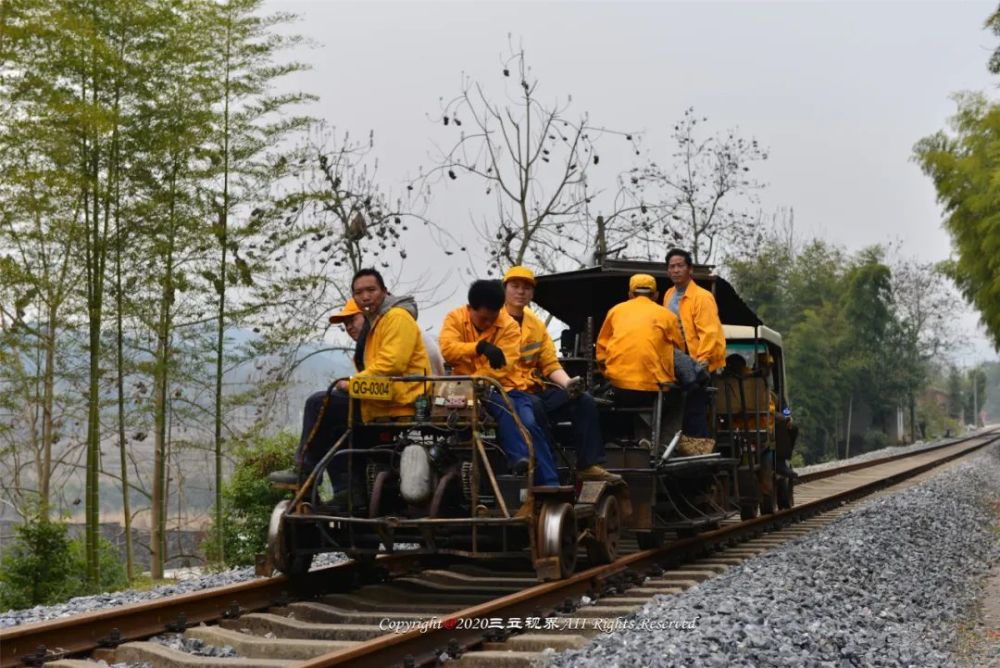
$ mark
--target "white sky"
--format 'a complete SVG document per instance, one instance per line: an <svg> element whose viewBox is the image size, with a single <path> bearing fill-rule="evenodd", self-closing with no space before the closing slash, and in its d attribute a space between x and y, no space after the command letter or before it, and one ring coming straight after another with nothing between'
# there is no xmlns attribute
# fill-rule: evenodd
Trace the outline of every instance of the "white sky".
<svg viewBox="0 0 1000 668"><path fill-rule="evenodd" d="M709 127L719 131L737 126L742 135L756 137L771 153L758 174L768 185L759 198L764 211L793 207L799 236L819 236L854 250L873 243L901 241L903 253L927 261L947 258L949 245L931 183L910 159L915 141L943 127L955 108L949 96L959 90L992 90L995 84L984 66L997 40L981 27L994 2L651 2L645 3L363 2L284 0L268 5L301 16L294 29L316 43L294 55L314 68L296 79L294 85L322 97L311 113L360 138L374 129L382 177L394 189L421 164L428 165L433 139L443 144L455 139L440 126L439 98L458 94L463 71L490 84L497 83L509 32L525 48L544 95L562 99L571 93L574 111L589 111L592 122L617 129L643 132L645 150L667 163L669 129L689 105L709 118ZM435 214L454 220L453 229L467 228L472 199L457 184L437 196ZM971 348L959 361L996 357L968 317ZM404 275L421 273L420 258L411 253ZM610 180L622 163L607 166ZM451 300L460 303L464 288ZM476 241L470 230L463 240Z"/></svg>

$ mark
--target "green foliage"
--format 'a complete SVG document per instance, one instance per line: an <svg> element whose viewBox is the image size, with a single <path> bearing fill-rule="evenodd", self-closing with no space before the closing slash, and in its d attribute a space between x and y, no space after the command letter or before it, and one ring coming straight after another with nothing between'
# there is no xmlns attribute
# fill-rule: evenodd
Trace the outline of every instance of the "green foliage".
<svg viewBox="0 0 1000 668"><path fill-rule="evenodd" d="M57 603L88 592L87 583L79 577L86 567L85 545L83 539L69 540L67 525L35 516L16 528L17 537L0 562L0 609L31 607L35 605ZM99 543L100 555L101 591L110 591L125 587L127 583L124 567L113 545L102 539Z"/></svg>
<svg viewBox="0 0 1000 668"><path fill-rule="evenodd" d="M236 464L232 475L223 487L223 554L228 565L252 565L256 554L263 552L265 548L267 527L270 515L275 505L286 496L284 492L271 488L266 476L272 471L291 468L298 438L286 432L270 437L261 436L239 446L235 453ZM219 562L217 535L214 528L204 546L206 557Z"/></svg>
<svg viewBox="0 0 1000 668"><path fill-rule="evenodd" d="M68 598L78 574L73 572L73 560L70 549L70 542L65 524L37 518L33 518L17 527L15 542L5 554L0 565L0 608L25 608L40 604L51 604Z"/></svg>
<svg viewBox="0 0 1000 668"><path fill-rule="evenodd" d="M996 278L1000 269L997 259L1000 255L1000 184L995 177L1000 167L1000 104L990 103L982 94L963 94L956 96L958 110L951 120L952 134L941 131L920 140L915 147L915 158L923 170L933 181L946 216L944 224L951 237L956 260L951 266L953 277L966 298L977 308L996 345L1000 346L1000 282Z"/></svg>
<svg viewBox="0 0 1000 668"><path fill-rule="evenodd" d="M807 464L837 457L838 443L843 444L848 412L865 405L873 416L870 428L885 434L899 406L913 406L926 382L930 359L948 344L943 321L955 299L942 275L928 266L903 261L891 267L886 263L886 248L867 248L852 256L818 239L797 247L789 230L767 232L754 252L729 261L729 276L743 297L767 325L783 333L790 404L802 431L797 447ZM852 432L858 427L855 416Z"/></svg>
<svg viewBox="0 0 1000 668"><path fill-rule="evenodd" d="M105 592L123 589L129 586L125 564L121 561L121 556L117 548L109 541L101 537L98 541L99 575L99 591ZM81 537L70 542L70 552L73 563L73 573L79 573L85 570L87 561L84 541ZM81 582L71 595L73 596L86 594L90 591Z"/></svg>
<svg viewBox="0 0 1000 668"><path fill-rule="evenodd" d="M864 433L862 440L862 452L866 452L885 448L890 445L888 437L884 432L876 430L869 430Z"/></svg>

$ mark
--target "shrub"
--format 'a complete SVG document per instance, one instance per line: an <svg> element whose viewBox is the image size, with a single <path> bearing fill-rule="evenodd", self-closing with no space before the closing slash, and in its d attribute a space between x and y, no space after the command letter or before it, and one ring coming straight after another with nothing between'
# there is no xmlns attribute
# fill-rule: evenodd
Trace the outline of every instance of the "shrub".
<svg viewBox="0 0 1000 668"><path fill-rule="evenodd" d="M267 478L271 471L291 468L298 438L289 433L280 433L274 436L255 438L238 446L235 452L235 467L230 479L223 484L223 555L226 565L253 565L256 554L265 551L268 521L274 506L286 496L285 492L271 488ZM220 563L217 535L213 526L203 546L207 559Z"/></svg>
<svg viewBox="0 0 1000 668"><path fill-rule="evenodd" d="M11 608L15 609L59 602L72 596L71 591L80 574L74 567L66 524L45 519L35 516L17 527L15 541L0 562L0 609Z"/></svg>
<svg viewBox="0 0 1000 668"><path fill-rule="evenodd" d="M108 592L123 589L129 586L125 564L118 549L109 541L101 536L98 543L99 557L99 591ZM86 555L85 540L82 536L70 541L70 553L75 573L80 574L85 573L86 565ZM89 592L83 579L78 577L76 585L71 588L71 596L81 595Z"/></svg>
<svg viewBox="0 0 1000 668"><path fill-rule="evenodd" d="M85 579L81 575L87 571L83 538L69 540L67 524L35 516L16 528L17 535L13 544L0 562L0 609L15 609L57 603L89 592ZM110 591L128 586L125 570L115 547L107 540L99 539L100 591Z"/></svg>
<svg viewBox="0 0 1000 668"><path fill-rule="evenodd" d="M882 449L888 447L889 443L889 437L884 433L877 430L870 430L865 432L863 439L862 451L865 452Z"/></svg>

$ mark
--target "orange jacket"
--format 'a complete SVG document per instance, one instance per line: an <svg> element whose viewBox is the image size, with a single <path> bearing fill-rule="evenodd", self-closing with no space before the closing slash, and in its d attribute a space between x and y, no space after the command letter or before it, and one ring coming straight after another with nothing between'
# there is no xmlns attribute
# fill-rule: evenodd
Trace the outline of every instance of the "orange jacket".
<svg viewBox="0 0 1000 668"><path fill-rule="evenodd" d="M543 321L529 309L525 307L520 325L520 349L515 366L517 373L517 389L532 392L537 392L543 389L545 380L554 372L562 368L558 360L554 343Z"/></svg>
<svg viewBox="0 0 1000 668"><path fill-rule="evenodd" d="M431 368L419 327L410 313L402 308L394 307L375 319L367 338L364 351L365 368L353 377L378 377L431 374ZM391 389L393 397L391 401L362 400L361 405L362 421L367 422L374 418L414 415L414 402L423 390L421 383L393 383Z"/></svg>
<svg viewBox="0 0 1000 668"><path fill-rule="evenodd" d="M679 310L683 336L685 345L680 348L697 361L707 363L709 372L725 366L725 356L726 342L716 303L712 293L699 286L692 280L679 301ZM667 306L677 288L671 287L663 296L663 306Z"/></svg>
<svg viewBox="0 0 1000 668"><path fill-rule="evenodd" d="M486 331L478 332L472 323L468 306L464 305L449 312L444 321L439 338L441 352L445 360L451 366L453 375L480 375L495 378L505 390L517 389L518 376L515 364L519 354L520 330L516 323L502 307L497 321ZM507 365L501 369L492 369L485 357L476 353L476 347L480 340L486 340L500 348L506 357Z"/></svg>
<svg viewBox="0 0 1000 668"><path fill-rule="evenodd" d="M644 296L638 296L615 306L608 311L597 340L597 362L605 377L616 388L641 391L658 391L660 383L669 383L675 381L674 364L674 348L682 345L677 319L670 311Z"/></svg>

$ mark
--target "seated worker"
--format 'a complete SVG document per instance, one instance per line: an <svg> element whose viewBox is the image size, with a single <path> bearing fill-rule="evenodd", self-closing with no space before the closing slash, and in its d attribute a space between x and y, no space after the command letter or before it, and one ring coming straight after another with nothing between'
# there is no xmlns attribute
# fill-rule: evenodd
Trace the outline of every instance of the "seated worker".
<svg viewBox="0 0 1000 668"><path fill-rule="evenodd" d="M517 387L535 400L536 412L547 421L568 420L572 421L577 458L576 465L579 479L620 482L622 477L609 472L600 465L606 461L597 408L591 395L583 391L580 378L571 379L558 361L554 344L543 321L527 307L534 298L535 275L528 267L514 266L504 275L505 309L520 327L520 351L515 364L519 376ZM545 380L553 384L546 387Z"/></svg>
<svg viewBox="0 0 1000 668"><path fill-rule="evenodd" d="M692 278L693 263L691 253L674 247L666 254L667 272L673 286L664 294L663 303L680 321L683 343L680 347L711 374L724 366L726 342L715 299L711 292L697 285ZM710 397L706 388L701 387L687 394L683 430L686 435L694 437L709 437L708 412Z"/></svg>
<svg viewBox="0 0 1000 668"><path fill-rule="evenodd" d="M330 317L332 323L343 322L348 333L356 342L354 361L358 372L355 376L392 376L426 374L432 367L414 316L416 308L411 297L391 297L380 274L376 269L360 269L352 280L353 297L338 314ZM306 477L346 430L349 401L347 380L340 380L332 390L314 393L306 401L300 442L295 455L295 470L274 472L269 477L273 483L297 484ZM395 383L392 388L394 395L391 401L360 401L360 418L364 422L380 418L413 415L413 403L422 391L420 383ZM334 488L343 487L345 482L338 473L340 465L335 460L329 472Z"/></svg>
<svg viewBox="0 0 1000 668"><path fill-rule="evenodd" d="M531 398L517 388L518 373L513 364L519 353L521 335L517 324L504 309L504 290L499 281L477 280L468 289L468 304L447 313L440 335L440 345L443 356L455 375L484 375L496 379L507 393L521 421L531 437L535 455L535 486L556 486L560 483L544 428L537 422ZM501 446L506 454L511 470L520 472L528 470L528 447L505 403L495 392L485 403L485 408L496 422Z"/></svg>
<svg viewBox="0 0 1000 668"><path fill-rule="evenodd" d="M648 274L635 274L629 280L629 300L618 304L608 311L597 340L597 363L603 374L615 390L616 401L624 406L646 406L652 403L661 385L675 382L674 349L682 344L677 317L656 302L658 294L655 279Z"/></svg>

